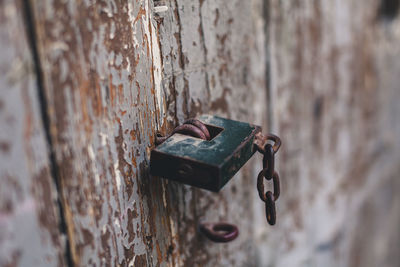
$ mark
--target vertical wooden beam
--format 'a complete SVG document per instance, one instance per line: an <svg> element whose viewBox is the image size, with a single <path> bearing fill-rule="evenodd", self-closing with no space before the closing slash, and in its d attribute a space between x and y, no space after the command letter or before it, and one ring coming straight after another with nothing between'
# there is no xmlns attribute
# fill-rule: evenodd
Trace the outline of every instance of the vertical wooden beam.
<svg viewBox="0 0 400 267"><path fill-rule="evenodd" d="M267 108L265 92L265 57L262 9L262 1L179 1L167 1L168 10L157 18L160 30L160 39L163 68L163 86L167 99L167 120L170 124L169 129L186 118L205 113L209 113L265 125ZM254 235L257 231L253 220L254 216L253 201L257 201L256 196L256 170L253 171L254 161L250 161L244 168L219 194L217 194L169 182L170 196L175 202L178 213L173 217L178 224L177 235L177 242L180 255L180 266L198 265L221 266L225 265L238 266L252 266L256 265ZM197 224L203 220L212 221L224 220L238 225L241 231L238 239L231 243L224 245L212 243L197 233ZM256 211L262 215L264 209L262 208Z"/></svg>
<svg viewBox="0 0 400 267"><path fill-rule="evenodd" d="M279 217L277 228L265 231L266 238L260 242L260 259L265 265L284 266L310 265L314 266L399 266L398 254L400 230L400 199L397 193L400 188L398 176L400 157L400 129L398 121L400 114L398 102L400 91L398 86L400 67L399 30L400 20L396 15L389 20L381 15L380 6L382 1L281 1L271 0L270 5L270 21L271 89L274 129L281 134L284 144L278 158L280 172L282 179L282 195L277 206Z"/></svg>
<svg viewBox="0 0 400 267"><path fill-rule="evenodd" d="M161 66L157 39L149 1L131 1L122 3L116 1L89 3L77 1L49 3L31 1L36 18L35 25L38 35L38 48L44 76L44 84L50 118L51 132L59 173L62 200L64 205L73 262L79 265L101 265L105 264L135 266L173 262L170 225L163 181L148 176L148 156L155 137L155 132L163 123L163 98L160 85Z"/></svg>
<svg viewBox="0 0 400 267"><path fill-rule="evenodd" d="M167 1L168 12L154 14L153 1L137 0L122 3L118 1L90 2L73 1L49 3L31 1L36 20L37 44L44 77L43 82L47 98L51 138L53 142L58 173L73 262L79 265L102 264L140 266L208 264L213 265L254 265L253 226L251 221L242 218L252 218L252 200L255 195L255 175L248 166L225 191L218 195L148 176L149 153L154 144L156 131L166 132L184 119L202 113L213 113L260 124L265 116L263 22L261 12L261 1L255 0L248 3L239 0L228 4L209 1ZM202 220L228 220L239 225L242 233L238 240L226 246L213 244L197 233L197 224Z"/></svg>
<svg viewBox="0 0 400 267"><path fill-rule="evenodd" d="M57 202L57 192L55 188L50 170L49 149L42 120L37 81L31 50L25 27L26 18L23 11L25 7L21 1L1 1L0 6L0 45L1 49L0 58L0 68L2 75L0 79L0 122L1 126L0 137L0 266L62 266L66 263L64 255L65 246L60 228L60 220Z"/></svg>

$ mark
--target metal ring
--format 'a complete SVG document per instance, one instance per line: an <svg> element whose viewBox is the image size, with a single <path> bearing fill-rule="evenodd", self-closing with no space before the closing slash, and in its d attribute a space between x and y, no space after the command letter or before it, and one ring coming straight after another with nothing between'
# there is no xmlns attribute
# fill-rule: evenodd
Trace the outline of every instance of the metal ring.
<svg viewBox="0 0 400 267"><path fill-rule="evenodd" d="M205 223L207 222L199 224L199 228L200 232L204 234L207 238L214 242L223 243L231 241L235 239L236 239L239 234L239 230L238 230L237 226L232 224L223 222L215 223Z"/></svg>
<svg viewBox="0 0 400 267"><path fill-rule="evenodd" d="M274 172L272 179L273 179L273 183L274 193L273 191L274 201L275 201L279 198L280 194L280 185L279 174L276 172Z"/></svg>
<svg viewBox="0 0 400 267"><path fill-rule="evenodd" d="M264 182L263 177L264 179L264 174L266 171L266 169L264 169L258 174L257 181L257 188L260 199L265 202L267 201L267 199L264 193ZM280 183L279 174L276 172L274 172L274 173L272 176L274 192L273 193L273 200L275 201L279 198L280 194Z"/></svg>
<svg viewBox="0 0 400 267"><path fill-rule="evenodd" d="M268 191L265 195L265 196L267 200L265 203L266 217L267 220L270 225L275 225L276 221L276 209L275 202L273 199L273 195L271 191Z"/></svg>
<svg viewBox="0 0 400 267"><path fill-rule="evenodd" d="M277 136L273 134L268 134L267 137L268 140L274 141L274 145L273 146L274 153L276 153L279 149L281 145L281 139Z"/></svg>
<svg viewBox="0 0 400 267"><path fill-rule="evenodd" d="M197 119L188 119L182 124L188 124L193 125L197 127L203 132L206 137L207 140L210 140L210 134L207 128L204 123L203 123Z"/></svg>
<svg viewBox="0 0 400 267"><path fill-rule="evenodd" d="M179 126L174 129L171 135L172 135L175 133L179 133L188 135L199 138L204 140L208 140L207 139L204 133L197 127L193 125L189 124L184 124Z"/></svg>
<svg viewBox="0 0 400 267"><path fill-rule="evenodd" d="M260 199L265 202L266 202L266 199L264 191L264 176L267 169L263 169L258 175L257 180L257 188L259 195Z"/></svg>
<svg viewBox="0 0 400 267"><path fill-rule="evenodd" d="M272 177L273 176L275 159L274 155L275 153L271 144L266 144L264 148L265 151L263 159L263 168L266 169L267 169L267 171L264 176L267 180L270 180Z"/></svg>

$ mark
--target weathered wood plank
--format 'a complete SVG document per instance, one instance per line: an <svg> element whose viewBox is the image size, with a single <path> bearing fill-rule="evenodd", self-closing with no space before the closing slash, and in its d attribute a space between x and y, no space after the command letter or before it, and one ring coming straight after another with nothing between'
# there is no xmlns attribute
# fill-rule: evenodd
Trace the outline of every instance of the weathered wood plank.
<svg viewBox="0 0 400 267"><path fill-rule="evenodd" d="M166 121L174 123L181 122L186 118L205 112L261 124L266 115L265 77L265 59L263 39L262 1L232 1L228 3L221 1L169 1L169 11L157 19L160 26L160 39L164 70L163 83L166 95L172 97L166 101L169 112ZM184 266L221 266L225 265L242 266L255 266L253 239L254 227L251 219L254 215L252 205L255 194L255 174L252 170L253 162L251 162L218 194L181 186L171 182L171 196L177 196L179 212L176 216L178 223L178 241L181 258L180 264ZM196 226L201 220L215 221L226 220L238 225L241 233L237 240L226 245L214 244L197 234ZM259 212L264 213L262 208Z"/></svg>
<svg viewBox="0 0 400 267"><path fill-rule="evenodd" d="M254 160L218 195L148 176L148 156L157 130L165 133L184 119L205 112L265 124L266 110L264 86L265 60L261 1L158 1L157 5L168 5L168 12L155 14L152 1L139 0L122 3L117 1L97 2L31 2L35 13L38 45L54 145L73 260L78 265L143 265L216 266L226 265L247 266L345 265L358 266L397 266L400 261L396 250L399 246L400 199L394 194L400 187L397 177L400 162L398 89L399 21L394 11L380 8L380 2L373 0L362 3L354 1L305 1L299 2L269 1L270 27L270 124L283 137L284 145L277 158L284 192L278 203L278 225L273 228L266 226L262 204L255 193ZM4 125L11 125L5 132L2 162L12 162L12 167L3 165L1 204L2 219L1 262L9 263L16 254L21 265L33 259L41 263L62 264L62 243L59 238L54 198L44 198L43 189L53 190L33 77L26 76L17 83L7 76L6 87L19 89L3 95L14 105L3 104ZM12 23L2 28L2 44L12 52L3 55L1 66L9 73L20 75L19 63L30 61L25 42L10 34L10 29L22 31L21 20L5 16L16 13L15 4L5 3L6 7L15 13L2 12L2 20ZM221 246L211 243L197 233L197 223L202 220L223 220L238 224L242 233L236 242ZM35 238L55 246L38 247L39 252L22 247L15 232L15 225L28 222L23 227L34 232ZM33 211L31 220L21 221L18 215L26 203L37 203L39 218ZM28 134L28 140L21 135L19 144L9 138L11 133ZM20 201L20 196L9 187L20 187L28 202ZM24 172L32 181L44 179L40 185L22 179ZM8 114L16 114L25 111L11 123ZM24 47L10 45L10 36ZM16 70L3 62L12 62L17 59ZM32 73L31 68L22 68L23 74Z"/></svg>
<svg viewBox="0 0 400 267"><path fill-rule="evenodd" d="M283 194L277 204L279 219L277 227L265 231L265 238L260 241L260 259L265 265L280 266L399 266L400 199L397 193L400 189L398 176L400 163L400 125L398 121L400 110L398 103L400 92L398 85L400 68L400 50L399 17L389 20L378 11L382 1L278 1L270 0L269 43L271 59L271 95L273 128L282 135L284 144L278 158Z"/></svg>
<svg viewBox="0 0 400 267"><path fill-rule="evenodd" d="M42 123L36 78L32 57L25 31L23 8L21 1L6 1L0 2L0 73L0 122L1 126L0 137L0 266L61 266L65 263L64 254L64 242L59 229L59 216L57 202L57 193L50 173L48 149L44 129Z"/></svg>
<svg viewBox="0 0 400 267"><path fill-rule="evenodd" d="M255 178L248 165L222 193L217 195L148 176L148 158L157 129L164 133L186 118L204 112L226 115L230 117L260 123L265 113L265 95L255 95L264 85L264 48L262 44L263 28L260 1L252 1L250 5L237 0L232 7L224 2L200 1L167 1L168 12L155 14L151 1L134 1L83 2L77 1L46 3L31 1L36 17L36 27L38 34L38 45L50 115L52 136L58 166L73 261L79 265L93 265L116 264L140 266L144 265L213 266L226 264L243 265L255 265L251 220L243 220L243 216L251 219L252 198L255 194ZM238 240L231 244L220 246L207 241L197 233L197 224L201 219L214 220L226 219L240 226L242 233Z"/></svg>
<svg viewBox="0 0 400 267"><path fill-rule="evenodd" d="M155 131L162 122L162 99L159 85L160 65L156 65L157 39L151 19L149 1L132 1L123 3L119 1L93 2L70 1L66 3L32 1L38 35L38 44L48 102L56 157L59 166L62 199L64 204L73 261L80 266L94 265L98 266L107 264L129 266L156 265L175 261L171 252L171 231L165 198L164 185L159 179L148 177L148 155L153 142Z"/></svg>

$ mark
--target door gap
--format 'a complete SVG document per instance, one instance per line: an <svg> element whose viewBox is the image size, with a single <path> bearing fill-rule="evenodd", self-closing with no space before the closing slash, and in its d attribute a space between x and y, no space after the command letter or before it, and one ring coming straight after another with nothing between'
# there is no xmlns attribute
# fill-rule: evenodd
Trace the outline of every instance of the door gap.
<svg viewBox="0 0 400 267"><path fill-rule="evenodd" d="M60 218L59 229L66 237L65 259L68 266L74 266L71 253L70 242L68 236L68 226L65 218L64 205L63 205L59 171L50 132L50 119L47 110L48 105L45 92L43 79L43 75L38 51L36 33L34 24L35 20L31 5L29 0L22 0L23 17L25 21L25 28L29 45L31 49L32 57L34 65L34 71L36 75L36 80L39 104L40 106L40 111L46 139L48 147L48 152L50 172L56 187L57 193L57 204Z"/></svg>

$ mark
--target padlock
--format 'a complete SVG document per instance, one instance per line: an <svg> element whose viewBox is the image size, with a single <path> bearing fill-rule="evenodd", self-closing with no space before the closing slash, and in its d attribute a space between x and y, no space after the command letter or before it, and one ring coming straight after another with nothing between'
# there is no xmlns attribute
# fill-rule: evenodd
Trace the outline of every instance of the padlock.
<svg viewBox="0 0 400 267"><path fill-rule="evenodd" d="M176 133L170 136L161 144L151 151L150 170L152 176L157 176L176 181L193 186L217 192L226 184L253 155L257 150L254 141L256 134L261 131L261 127L247 123L231 120L209 115L204 115L198 118L206 127L209 133L209 140L203 140L199 138L179 133Z"/></svg>
<svg viewBox="0 0 400 267"><path fill-rule="evenodd" d="M276 210L275 203L280 194L280 180L278 172L274 168L275 156L281 145L281 141L279 137L273 134L262 135L261 127L247 123L221 118L216 116L204 115L197 119L191 119L178 126L168 137L158 137L156 141L157 147L151 151L150 166L150 173L154 176L158 176L201 188L217 192L229 181L250 158L257 151L263 154L263 168L257 176L257 189L260 199L265 203L266 219L273 226L276 222ZM233 233L237 226L226 224L215 224L203 223L201 229L209 239L219 242L226 242L234 239L238 235ZM223 229L233 235L233 239L215 234L218 229ZM274 190L265 192L264 187L264 181L272 181ZM215 227L206 227L206 225L214 225Z"/></svg>

